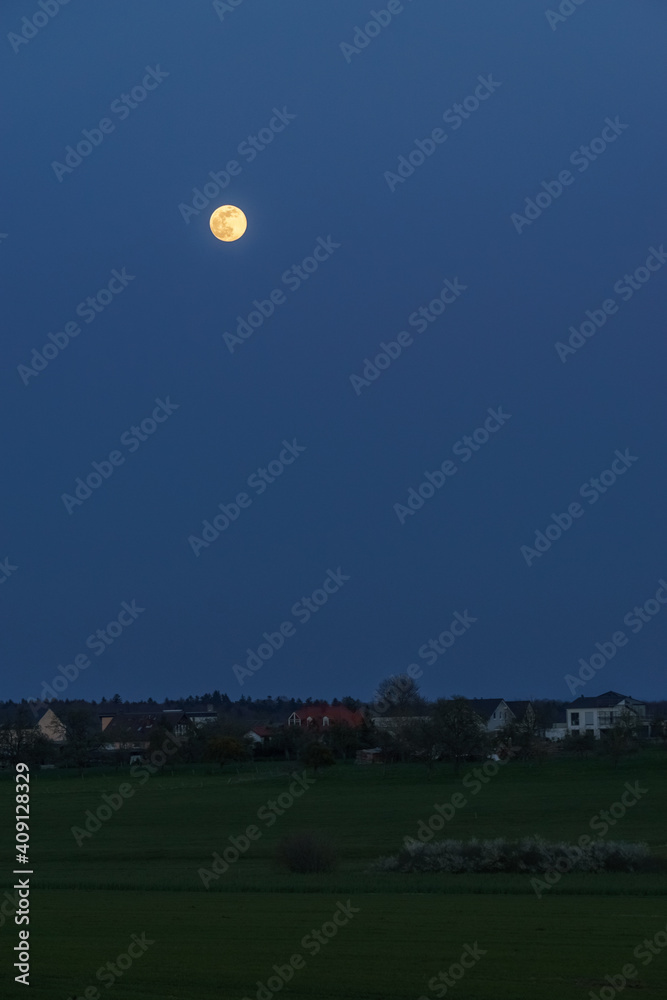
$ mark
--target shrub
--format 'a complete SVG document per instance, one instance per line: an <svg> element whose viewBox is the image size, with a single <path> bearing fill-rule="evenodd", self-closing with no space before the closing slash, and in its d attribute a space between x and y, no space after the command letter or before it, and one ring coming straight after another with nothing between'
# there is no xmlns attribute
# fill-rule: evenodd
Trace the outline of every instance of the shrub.
<svg viewBox="0 0 667 1000"><path fill-rule="evenodd" d="M301 758L306 767L311 767L316 771L324 767L326 768L335 764L335 759L331 750L319 743L312 743L307 746Z"/></svg>
<svg viewBox="0 0 667 1000"><path fill-rule="evenodd" d="M624 871L630 872L655 870L656 865L646 844L599 841L593 841L583 848L563 842L550 843L537 837L528 837L518 841L509 841L504 839L460 841L449 840L424 843L416 841L405 845L397 855L378 859L372 866L373 871L473 873L542 873L554 869L559 862L567 862L567 871L582 872Z"/></svg>
<svg viewBox="0 0 667 1000"><path fill-rule="evenodd" d="M338 862L336 850L329 840L317 834L306 832L290 834L279 845L277 851L277 858L280 863L291 871L299 873L313 873L334 871Z"/></svg>

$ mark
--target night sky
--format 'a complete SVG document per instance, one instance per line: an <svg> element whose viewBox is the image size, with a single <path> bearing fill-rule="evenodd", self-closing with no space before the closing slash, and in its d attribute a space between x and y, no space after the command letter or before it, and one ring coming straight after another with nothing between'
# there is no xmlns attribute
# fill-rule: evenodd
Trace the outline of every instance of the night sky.
<svg viewBox="0 0 667 1000"><path fill-rule="evenodd" d="M418 663L425 696L572 697L566 679L603 647L576 695L615 690L645 699L664 697L664 651L667 632L665 525L664 308L667 277L664 130L666 4L660 0L591 0L548 18L544 0L335 1L73 0L29 25L39 3L2 0L0 79L4 100L0 256L4 309L1 401L4 435L2 536L2 698L39 698L59 672L62 698L165 698L220 689L231 696L371 697L380 679ZM211 211L229 202L246 212L248 231L237 243L219 243L208 230Z"/></svg>

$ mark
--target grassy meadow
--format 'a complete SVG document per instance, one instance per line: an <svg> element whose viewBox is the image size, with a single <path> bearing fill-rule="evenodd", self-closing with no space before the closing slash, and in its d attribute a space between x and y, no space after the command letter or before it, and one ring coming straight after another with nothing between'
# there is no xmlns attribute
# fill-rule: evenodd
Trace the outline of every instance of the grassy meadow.
<svg viewBox="0 0 667 1000"><path fill-rule="evenodd" d="M368 865L379 856L396 853L405 836L416 836L418 824L459 791L467 800L436 837L519 837L532 834L572 842L591 831L590 819L619 801L628 782L646 790L607 833L606 840L646 841L657 856L667 859L667 754L653 749L620 761L551 759L541 764L508 763L474 793L468 766L456 776L448 764L429 772L419 764L384 767L339 764L323 773L277 817L268 804L286 793L293 779L287 771L303 774L299 763L171 769L157 772L141 785L128 768L84 772L44 771L33 774L31 801L31 993L34 1000L67 1000L71 997L113 996L114 1000L256 1000L258 987L299 953L303 960L284 987L260 993L327 1000L405 1000L443 996L443 985L428 983L476 943L483 956L445 994L460 1000L533 1000L586 1000L629 962L638 968L638 986L646 1000L663 996L667 969L667 948L642 966L632 950L667 927L667 877L654 874L566 874L538 899L527 875L370 874ZM278 868L273 855L284 835L301 830L323 831L335 842L341 862L336 872L299 876ZM135 792L78 847L72 833L124 782ZM0 928L5 998L23 995L11 968L18 930L8 917ZM204 888L199 871L213 872L213 855L222 853L251 826L259 833L233 864ZM6 817L6 878L0 893L12 884L12 774L0 775L0 808ZM95 972L127 950L133 933L149 943L127 970L98 979ZM339 905L349 902L351 916L318 946L310 934L330 922Z"/></svg>

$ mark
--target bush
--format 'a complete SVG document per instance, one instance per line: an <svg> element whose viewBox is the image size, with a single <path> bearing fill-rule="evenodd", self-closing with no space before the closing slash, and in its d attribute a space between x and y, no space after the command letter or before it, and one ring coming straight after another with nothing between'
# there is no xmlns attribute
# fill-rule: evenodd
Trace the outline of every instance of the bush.
<svg viewBox="0 0 667 1000"><path fill-rule="evenodd" d="M329 872L335 870L338 862L335 848L328 839L313 833L304 832L288 835L279 845L277 851L277 858L280 863L291 871L299 873L312 873Z"/></svg>
<svg viewBox="0 0 667 1000"><path fill-rule="evenodd" d="M319 743L311 743L306 748L301 757L302 760L306 767L311 767L316 771L323 767L329 767L335 765L335 759L331 750Z"/></svg>
<svg viewBox="0 0 667 1000"><path fill-rule="evenodd" d="M533 836L515 842L503 839L460 841L453 840L425 843L415 841L403 847L397 855L378 859L371 868L375 871L473 873L542 873L553 870L559 862L566 862L568 872L594 872L615 871L634 872L655 870L656 862L651 858L648 846L642 843L595 841L582 848L562 842L553 844Z"/></svg>

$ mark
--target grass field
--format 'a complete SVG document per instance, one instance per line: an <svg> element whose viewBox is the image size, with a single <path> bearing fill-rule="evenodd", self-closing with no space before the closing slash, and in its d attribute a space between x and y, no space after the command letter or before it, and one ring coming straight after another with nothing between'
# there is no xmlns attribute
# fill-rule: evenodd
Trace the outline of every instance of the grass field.
<svg viewBox="0 0 667 1000"><path fill-rule="evenodd" d="M642 998L662 998L667 977L667 948L644 965L632 953L667 927L667 878L637 874L566 874L538 899L527 875L417 875L368 873L368 864L380 855L395 853L403 840L458 790L468 801L438 835L456 838L537 835L576 842L595 815L619 802L628 782L646 790L607 833L607 840L646 841L659 857L667 857L667 755L649 750L620 762L551 760L539 766L511 762L472 794L472 784L445 765L430 774L418 764L382 768L339 765L322 774L278 817L266 810L294 781L274 764L212 772L207 768L159 772L140 785L127 769L102 773L40 772L33 775L31 802L31 993L34 1000L54 1000L97 995L122 1000L230 1000L256 997L258 987L297 954L303 959L280 995L338 1000L402 1000L445 995L428 981L460 959L465 945L478 946L476 964L445 993L461 1000L577 1000L598 991L629 962L636 965ZM342 861L337 872L303 877L280 870L273 861L276 845L286 833L306 829L321 830L334 838ZM72 834L123 782L135 790L79 847ZM256 827L259 837L205 889L198 870L212 870L214 852L221 854L250 826ZM17 927L8 917L0 928L3 997L23 996L24 987L13 983L12 950L17 940ZM6 887L12 886L12 774L0 775L0 807L4 830ZM122 974L96 979L96 971L127 951L133 933L145 942L144 950ZM349 902L346 921L336 928L331 915ZM320 946L307 934L328 926Z"/></svg>

